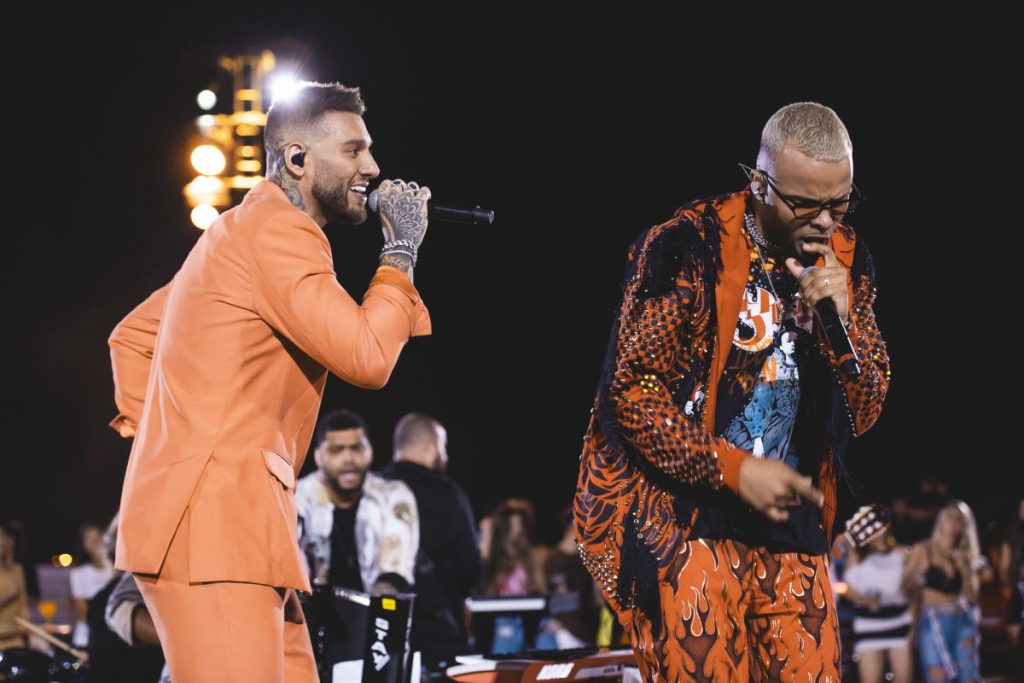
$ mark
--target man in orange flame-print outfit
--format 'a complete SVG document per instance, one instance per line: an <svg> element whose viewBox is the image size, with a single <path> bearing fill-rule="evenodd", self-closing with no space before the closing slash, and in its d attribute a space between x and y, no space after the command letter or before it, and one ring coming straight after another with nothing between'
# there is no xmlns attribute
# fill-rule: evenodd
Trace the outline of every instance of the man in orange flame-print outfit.
<svg viewBox="0 0 1024 683"><path fill-rule="evenodd" d="M625 288L583 452L575 505L579 552L629 635L646 681L839 681L838 625L829 582L827 554L835 512L836 469L850 438L868 430L879 416L889 382L888 357L871 309L875 294L872 259L845 220L856 201L850 137L835 111L816 103L796 103L780 109L765 125L757 162L743 191L688 204L669 221L643 232L630 250ZM812 307L830 298L859 358L860 374L846 371L824 335Z"/></svg>

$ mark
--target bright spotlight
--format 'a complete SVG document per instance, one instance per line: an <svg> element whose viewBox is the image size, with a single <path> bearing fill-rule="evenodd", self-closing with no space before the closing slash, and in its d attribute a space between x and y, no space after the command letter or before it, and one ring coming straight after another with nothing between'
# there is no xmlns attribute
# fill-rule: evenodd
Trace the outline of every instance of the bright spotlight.
<svg viewBox="0 0 1024 683"><path fill-rule="evenodd" d="M193 207L202 204L217 206L230 205L229 188L224 178L216 176L201 176L195 178L182 189L189 206Z"/></svg>
<svg viewBox="0 0 1024 683"><path fill-rule="evenodd" d="M219 211L213 206L205 204L201 204L192 209L190 216L193 223L196 227L202 230L206 230L216 219L219 215Z"/></svg>
<svg viewBox="0 0 1024 683"><path fill-rule="evenodd" d="M222 151L217 147L212 145L204 144L197 147L192 151L191 158L191 162L193 166L200 174L212 176L220 174L224 169L226 165L226 158Z"/></svg>
<svg viewBox="0 0 1024 683"><path fill-rule="evenodd" d="M269 88L272 102L287 100L295 94L302 86L302 81L291 75L282 74L273 77L270 81Z"/></svg>
<svg viewBox="0 0 1024 683"><path fill-rule="evenodd" d="M200 195L205 194L215 194L222 191L224 184L222 179L216 177L206 176L198 176L190 185L195 193Z"/></svg>
<svg viewBox="0 0 1024 683"><path fill-rule="evenodd" d="M213 128L216 122L215 116L210 114L205 114L197 117L197 126L200 132L205 135Z"/></svg>
<svg viewBox="0 0 1024 683"><path fill-rule="evenodd" d="M73 556L67 553L63 553L58 556L58 561L61 567L69 567L73 562Z"/></svg>
<svg viewBox="0 0 1024 683"><path fill-rule="evenodd" d="M217 105L217 95L211 90L205 89L198 93L196 100L199 107L205 111L210 111Z"/></svg>

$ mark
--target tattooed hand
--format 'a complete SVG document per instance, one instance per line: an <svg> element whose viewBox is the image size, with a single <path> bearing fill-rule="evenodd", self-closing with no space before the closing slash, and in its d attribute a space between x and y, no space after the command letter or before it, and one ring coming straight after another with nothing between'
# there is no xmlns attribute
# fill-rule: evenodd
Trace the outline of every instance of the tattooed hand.
<svg viewBox="0 0 1024 683"><path fill-rule="evenodd" d="M423 241L427 227L427 208L431 193L428 187L421 187L415 182L407 182L398 179L382 181L378 189L378 210L385 241L406 240L418 247ZM408 256L399 253L382 255L381 260L382 265L391 265L407 271L412 267L412 261Z"/></svg>

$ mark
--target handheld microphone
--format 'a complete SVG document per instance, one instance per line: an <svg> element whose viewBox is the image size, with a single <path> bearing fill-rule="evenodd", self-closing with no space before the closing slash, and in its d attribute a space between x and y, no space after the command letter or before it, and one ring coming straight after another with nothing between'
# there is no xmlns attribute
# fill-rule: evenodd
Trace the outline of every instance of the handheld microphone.
<svg viewBox="0 0 1024 683"><path fill-rule="evenodd" d="M430 219L446 222L471 224L473 225L492 224L495 217L494 211L482 209L478 206L472 209L466 209L437 206L428 203L428 215ZM375 213L379 213L379 191L375 188L367 197L367 207Z"/></svg>
<svg viewBox="0 0 1024 683"><path fill-rule="evenodd" d="M814 307L830 346L837 356L840 367L845 374L850 377L855 377L861 374L858 358L850 340L845 327L840 319L833 300L826 297L818 302Z"/></svg>
<svg viewBox="0 0 1024 683"><path fill-rule="evenodd" d="M837 357L841 370L849 377L855 377L861 374L858 357L848 336L847 331L840 318L834 302L831 298L826 297L819 301L814 307L817 316L830 346ZM806 267L813 267L813 262L809 265L806 261L812 259L817 261L817 254L805 254L801 260Z"/></svg>

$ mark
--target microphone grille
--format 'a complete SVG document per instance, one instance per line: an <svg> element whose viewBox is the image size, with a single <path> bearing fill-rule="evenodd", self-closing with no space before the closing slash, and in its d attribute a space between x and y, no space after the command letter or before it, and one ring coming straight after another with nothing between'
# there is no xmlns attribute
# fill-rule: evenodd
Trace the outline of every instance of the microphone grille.
<svg viewBox="0 0 1024 683"><path fill-rule="evenodd" d="M379 193L377 189L372 190L367 199L367 205L370 210L375 213L378 213L379 197Z"/></svg>

